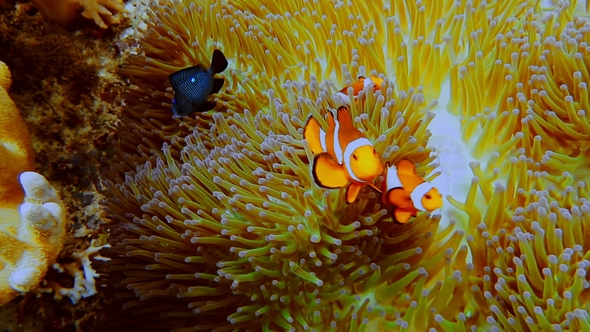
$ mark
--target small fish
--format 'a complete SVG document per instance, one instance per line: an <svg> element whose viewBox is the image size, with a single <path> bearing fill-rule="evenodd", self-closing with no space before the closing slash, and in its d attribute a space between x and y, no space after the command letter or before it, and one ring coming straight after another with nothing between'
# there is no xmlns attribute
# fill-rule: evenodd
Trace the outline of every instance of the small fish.
<svg viewBox="0 0 590 332"><path fill-rule="evenodd" d="M330 110L329 115L327 132L322 129L316 119L310 116L304 128L304 137L308 142L311 149L315 156L312 165L312 173L315 183L324 188L332 189L346 187L346 200L349 204L355 201L360 191L367 184L381 194L381 190L371 183L374 179L383 173L383 165L378 154L366 136L353 126L352 116L347 108L343 106L336 111L336 115Z"/></svg>
<svg viewBox="0 0 590 332"><path fill-rule="evenodd" d="M177 71L169 75L169 80L175 92L174 98L172 101L172 107L173 117L177 118L189 115L196 112L203 112L213 109L216 105L214 101L207 100L208 96L219 92L224 83L224 79L220 78L214 78L215 74L220 73L226 69L228 65L226 58L220 50L216 49L213 53L210 69L207 69L200 64Z"/></svg>
<svg viewBox="0 0 590 332"><path fill-rule="evenodd" d="M385 81L378 77L372 76L368 79L362 76L358 76L358 81L350 85L345 87L338 92L334 96L342 99L346 104L350 104L350 98L348 95L348 91L349 87L353 87L353 97L357 98L360 91L366 87L373 86L373 92L380 90L381 83Z"/></svg>
<svg viewBox="0 0 590 332"><path fill-rule="evenodd" d="M383 81L380 77L370 76L369 80L365 79L365 77L361 76L359 76L357 82L349 86L347 86L340 90L341 93L348 94L348 88L351 87L353 88L353 94L354 96L358 96L359 92L368 86L373 86L374 91L376 91L380 90L380 86Z"/></svg>
<svg viewBox="0 0 590 332"><path fill-rule="evenodd" d="M414 164L407 159L403 159L395 165L391 165L388 161L385 166L386 170L385 180L383 183L383 193L382 198L384 203L395 206L392 214L394 222L401 224L407 223L412 217L416 217L418 211L432 211L442 206L442 196L432 184L419 177L416 173Z"/></svg>

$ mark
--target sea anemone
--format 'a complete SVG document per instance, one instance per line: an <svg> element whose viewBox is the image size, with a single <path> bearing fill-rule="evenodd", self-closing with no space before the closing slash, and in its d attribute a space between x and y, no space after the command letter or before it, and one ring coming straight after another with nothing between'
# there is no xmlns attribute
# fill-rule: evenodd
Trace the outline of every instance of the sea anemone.
<svg viewBox="0 0 590 332"><path fill-rule="evenodd" d="M291 4L261 5L246 1L216 2L184 1L160 1L155 9L147 12L147 27L142 32L139 53L129 57L120 72L133 87L127 90L126 98L128 109L124 121L129 130L123 130L123 147L127 153L159 153L163 142L169 142L176 137L185 137L197 125L207 129L212 116L206 112L193 118L175 119L170 118L171 89L168 80L169 73L198 64L208 66L213 49L220 48L231 63L226 75L226 85L216 96L219 103L217 111L239 112L244 109L254 110L269 109L268 90L272 88L277 96L291 105L298 102L300 97L291 90L276 88L291 82L306 82L314 75L320 83L324 80L330 94L356 81L358 75L388 76L396 93L419 89L426 100L433 101L439 93L443 78L454 60L449 56L464 49L465 19L475 20L486 14L450 1L438 2L438 6L424 6L419 2L396 2L394 6L377 7L371 4L352 2L348 3L310 2L298 7ZM506 13L512 13L513 5ZM403 13L410 12L409 19Z"/></svg>
<svg viewBox="0 0 590 332"><path fill-rule="evenodd" d="M125 183L106 183L114 197L107 207L120 223L112 252L121 256L110 261L111 269L125 274L122 284L134 293L124 307L141 311L159 312L161 317L183 317L173 327L270 329L285 328L337 329L376 322L375 317L394 323L399 314L398 299L412 298L405 289L416 280L420 286L427 283L457 254L461 233L450 228L437 235L437 220L421 215L410 230L383 220L388 212L379 206L375 193L365 191L354 205L346 206L342 191L324 191L312 184L309 168L310 152L302 141L301 128L308 113L314 114L324 107L292 109L275 97L272 89L269 94L273 107L267 112L235 114L231 116L215 115L209 133L196 130L185 138L179 161L173 158L168 143L163 144L164 159L157 159L154 169L149 162L126 175ZM382 125L372 130L368 127L363 128L385 159L394 160L401 154L426 163L431 159L414 135L428 136L424 129L429 124L415 114L426 114L421 95L414 95L404 109L383 96L367 99L366 105L371 106L380 100L387 105L375 122ZM310 89L294 84L302 96L320 94L319 85L312 79ZM408 312L407 320L421 321ZM332 318L328 324L320 318L326 315ZM312 104L306 96L303 105ZM399 112L399 117L387 116Z"/></svg>
<svg viewBox="0 0 590 332"><path fill-rule="evenodd" d="M463 140L469 144L473 159L482 161L469 163L473 176L464 204L449 196L449 202L468 216L466 232L473 266L469 296L476 305L469 310L493 330L513 331L532 330L584 330L590 327L587 309L590 292L586 274L589 267L586 255L588 206L586 184L588 165L586 159L589 136L586 127L587 84L588 80L586 42L588 24L562 2L561 7L544 15L533 8L526 8L525 15L504 20L488 19L486 26L489 30L473 37L474 48L462 64L456 63L451 72L451 109L461 116ZM495 34L497 25L509 26L509 33Z"/></svg>
<svg viewBox="0 0 590 332"><path fill-rule="evenodd" d="M466 237L473 256L473 269L470 289L480 315L491 325L503 331L518 331L535 326L541 329L558 331L565 330L580 331L590 327L590 318L586 310L590 294L586 274L590 266L585 249L589 244L587 219L590 215L590 208L588 204L585 183L581 182L562 191L553 186L545 186L545 190L535 190L537 181L549 181L542 175L531 174L521 177L518 189L512 182L514 178L508 180L506 185L496 182L493 191L483 200L487 206L486 215L481 215L473 194L465 204L458 206L469 215L469 222L477 231ZM474 177L472 190L488 191L492 183L484 178ZM511 169L526 169L524 158L511 157ZM522 184L528 182L529 186Z"/></svg>
<svg viewBox="0 0 590 332"><path fill-rule="evenodd" d="M587 304L584 251L586 201L575 198L586 196L584 185L573 186L580 173L568 172L551 160L574 153L558 143L574 137L556 123L540 132L527 118L504 110L532 91L540 76L526 91L533 74L527 61L505 67L514 52L525 53L526 38L550 38L551 32L543 31L540 6L522 1L405 3L399 1L381 8L371 3L283 2L262 6L251 2L172 1L148 12L147 29L140 43L140 53L129 58L121 73L129 77L128 111L120 128L120 154L105 177L108 210L115 221L108 264L125 312L142 319L146 327L186 330L390 330L394 329L459 331L476 328L527 330L530 322L546 327L557 323L562 329L586 327L588 314L581 310ZM312 115L325 126L325 110L339 106L329 97L360 75L382 76L385 84L374 94L367 91L350 106L355 123L374 144L383 161L395 162L405 156L417 164L420 176L447 181L448 202L441 216L422 214L405 226L394 225L376 193L365 189L354 204L345 205L342 190L323 191L312 182L309 164L313 157L301 134L306 117ZM168 74L182 68L209 61L215 48L222 50L230 62L225 89L213 97L219 102L214 112L181 119L171 118ZM471 146L471 163L455 157L474 177L439 157L429 130L444 111L434 98L448 92L450 111L463 117L457 130ZM555 62L546 74L558 79L579 80L568 61L569 50L547 56L543 53L550 43L541 43L536 55ZM575 20L568 29L587 29L564 4L556 17ZM528 81L496 80L496 68ZM585 125L565 112L559 123ZM516 123L510 127L496 120L505 115ZM570 99L583 100L582 87ZM585 140L579 140L577 149L584 152ZM437 178L435 158L443 175ZM563 294L544 293L548 289L560 290Z"/></svg>
<svg viewBox="0 0 590 332"><path fill-rule="evenodd" d="M375 193L364 191L356 204L345 206L342 191L323 191L311 183L309 162L313 157L302 140L301 129L308 115L313 115L325 125L325 110L335 106L328 96L337 89L330 80L320 81L312 74L276 70L276 77L266 84L257 61L243 62L230 70L235 74L242 68L245 79L230 79L231 94L222 91L219 98L233 115L203 116L183 122L172 120L168 109L170 96L162 92L167 73L188 65L187 61L165 71L155 65L143 71L124 69L144 89L152 89L151 98L130 101L130 120L142 118L142 124L129 122L131 130L121 135L122 140L137 135L129 145L147 142L142 154L159 156L125 174L124 181L106 182L111 197L106 207L119 223L113 241L111 269L124 275L120 285L133 292L119 291L126 309L137 315L147 312L158 312L160 323L149 326L184 328L300 329L311 328L316 330L350 328L368 324L385 328L398 325L426 326L434 324L434 316L423 319L424 308L435 307L442 314L451 294L422 294L422 286L430 284L457 257L464 261L466 246L459 250L462 232L456 232L451 225L439 234L437 219L422 214L411 227L395 225L388 220L388 211L380 206ZM384 93L371 94L351 107L355 121L373 142L385 161L394 161L405 155L421 165L417 170L422 174L432 170L430 151L424 148L429 135L426 129L433 115L429 111L436 103L426 103L421 87L398 90L386 79ZM185 3L186 11L164 10L153 20L177 24L215 15L196 15L205 9ZM154 23L146 43L156 43L151 34L161 31L161 36L173 36ZM140 82L156 81L144 71L157 71L161 81L155 86ZM344 65L341 72L350 82L354 78ZM231 58L232 49L222 49L231 62L244 57ZM129 166L121 164L113 167L113 175ZM273 66L289 66L288 62L272 62ZM405 310L415 300L417 310ZM181 53L168 53L180 58L189 58ZM155 152L158 143L163 145L162 152ZM175 33L185 33L186 29L174 28ZM146 63L163 65L151 58ZM204 119L213 120L204 129ZM210 59L205 52L197 58ZM130 61L147 61L139 56ZM236 16L245 15L233 7ZM155 117L170 125L156 123ZM129 92L139 96L142 90Z"/></svg>
<svg viewBox="0 0 590 332"><path fill-rule="evenodd" d="M523 148L538 170L578 172L584 177L588 176L588 151L590 140L590 127L586 113L590 108L588 101L588 83L590 79L587 68L590 63L588 44L590 40L586 20L576 15L572 17L568 7L563 2L561 7L545 14L529 7L523 15L516 17L488 18L481 33L472 36L473 45L466 59L455 65L451 74L451 87L454 110L463 117L463 136L466 141L478 140L473 146L473 155L477 158L481 157L488 151L494 150L502 156L507 155L512 148ZM501 25L506 32L499 32ZM510 158L503 158L506 163Z"/></svg>

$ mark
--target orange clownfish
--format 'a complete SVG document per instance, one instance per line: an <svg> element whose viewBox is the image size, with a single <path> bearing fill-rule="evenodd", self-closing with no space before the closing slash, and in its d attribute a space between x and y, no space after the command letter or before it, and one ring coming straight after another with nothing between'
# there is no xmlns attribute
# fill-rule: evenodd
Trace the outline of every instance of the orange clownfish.
<svg viewBox="0 0 590 332"><path fill-rule="evenodd" d="M380 90L380 86L381 84L384 80L378 77L372 76L367 80L364 76L359 76L357 82L345 87L341 90L340 91L341 93L348 94L348 88L351 87L353 88L353 94L355 97L359 95L357 94L367 86L373 86L374 91L376 91Z"/></svg>
<svg viewBox="0 0 590 332"><path fill-rule="evenodd" d="M351 87L353 88L353 97L357 99L359 92L368 86L373 86L373 92L380 90L381 83L385 81L378 77L372 76L368 79L362 76L358 76L358 81L350 85L345 87L334 95L341 97L340 98L347 103L350 103L350 99L348 95L348 88Z"/></svg>
<svg viewBox="0 0 590 332"><path fill-rule="evenodd" d="M380 157L367 137L353 126L352 116L346 107L341 106L334 115L333 111L329 112L327 132L322 129L316 119L310 116L304 128L303 136L307 140L312 151L315 155L312 165L312 174L315 182L321 187L331 189L347 187L346 192L346 200L348 204L355 201L360 191L367 184L380 193L379 189L372 184L373 180L383 173L383 167Z"/></svg>
<svg viewBox="0 0 590 332"><path fill-rule="evenodd" d="M412 217L416 217L418 211L432 211L442 206L442 196L437 189L433 187L431 183L426 181L417 175L413 163L407 159L403 159L395 165L391 165L387 161L385 179L383 183L383 193L382 198L384 203L395 206L392 214L394 222L401 224L407 223Z"/></svg>

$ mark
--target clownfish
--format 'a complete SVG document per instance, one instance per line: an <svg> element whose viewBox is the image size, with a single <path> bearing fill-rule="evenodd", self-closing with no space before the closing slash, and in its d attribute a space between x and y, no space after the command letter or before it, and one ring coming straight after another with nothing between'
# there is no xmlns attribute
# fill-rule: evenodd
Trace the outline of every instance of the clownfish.
<svg viewBox="0 0 590 332"><path fill-rule="evenodd" d="M396 164L391 166L389 162L386 163L385 178L383 182L383 192L382 199L384 203L395 206L392 212L393 221L399 224L406 224L412 217L416 217L418 211L432 211L442 206L442 196L439 192L433 185L417 175L414 164L407 159L403 159Z"/></svg>
<svg viewBox="0 0 590 332"><path fill-rule="evenodd" d="M360 91L367 87L372 86L373 92L380 90L381 83L385 81L379 77L371 76L367 80L364 76L359 76L358 81L350 85L345 87L335 94L335 96L339 96L344 101L348 104L350 103L350 99L348 95L348 88L351 87L353 88L353 98L357 98Z"/></svg>
<svg viewBox="0 0 590 332"><path fill-rule="evenodd" d="M349 204L355 201L360 191L367 184L381 194L381 190L371 183L383 172L383 165L378 154L373 145L366 136L353 126L352 116L346 107L341 106L334 115L333 111L329 111L328 130L324 131L314 117L310 116L304 128L303 136L307 140L312 151L315 156L312 165L312 175L317 185L324 188L333 189L346 187L346 200Z"/></svg>

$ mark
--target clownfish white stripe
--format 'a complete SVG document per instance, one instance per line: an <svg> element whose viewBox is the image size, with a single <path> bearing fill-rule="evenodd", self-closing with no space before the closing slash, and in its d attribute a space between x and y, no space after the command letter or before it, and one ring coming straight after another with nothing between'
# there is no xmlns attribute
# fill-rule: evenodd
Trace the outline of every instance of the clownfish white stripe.
<svg viewBox="0 0 590 332"><path fill-rule="evenodd" d="M352 169L350 165L350 159L355 150L361 147L366 146L372 146L372 143L366 138L361 137L350 142L346 147L344 153L344 159L346 168L349 174L354 181L361 182L366 182L357 178Z"/></svg>
<svg viewBox="0 0 590 332"><path fill-rule="evenodd" d="M336 114L332 110L332 115L335 123L335 127L333 137L334 137L333 142L334 153L336 156L338 164L341 165L343 164L343 152L340 145L339 137L339 133L340 125Z"/></svg>
<svg viewBox="0 0 590 332"><path fill-rule="evenodd" d="M326 132L320 128L320 134L319 134L322 151L327 152L326 136Z"/></svg>
<svg viewBox="0 0 590 332"><path fill-rule="evenodd" d="M335 103L338 104L347 105L345 104L350 104L350 98L348 95L341 92L339 92L334 94L333 94L332 98Z"/></svg>
<svg viewBox="0 0 590 332"><path fill-rule="evenodd" d="M398 174L397 167L393 166L391 166L387 169L386 186L387 190L389 190L395 188L403 188L403 186L401 182Z"/></svg>
<svg viewBox="0 0 590 332"><path fill-rule="evenodd" d="M365 89L368 87L374 88L373 87L375 84L372 79L368 78L365 78L363 84L364 82L364 87Z"/></svg>
<svg viewBox="0 0 590 332"><path fill-rule="evenodd" d="M420 211L426 211L421 202L423 196L427 194L433 187L429 182L423 182L414 188L414 189L410 194L413 204L416 209Z"/></svg>

